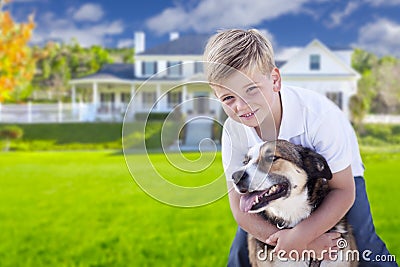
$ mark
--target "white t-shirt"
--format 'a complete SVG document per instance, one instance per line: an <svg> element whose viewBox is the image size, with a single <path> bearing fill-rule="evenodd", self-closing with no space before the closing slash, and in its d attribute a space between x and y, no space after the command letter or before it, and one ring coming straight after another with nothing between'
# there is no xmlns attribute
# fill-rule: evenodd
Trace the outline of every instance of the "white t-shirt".
<svg viewBox="0 0 400 267"><path fill-rule="evenodd" d="M335 173L342 170L351 165L353 176L363 176L364 168L360 154L357 139L354 131L346 115L331 101L323 95L306 89L289 86L282 86L281 90L282 112L282 119L278 139L283 139L295 144L299 144L315 151L325 157L332 172ZM227 180L231 179L232 173L242 166L243 159L250 147L262 141L253 127L246 126L228 118L225 122L222 137L222 160Z"/></svg>

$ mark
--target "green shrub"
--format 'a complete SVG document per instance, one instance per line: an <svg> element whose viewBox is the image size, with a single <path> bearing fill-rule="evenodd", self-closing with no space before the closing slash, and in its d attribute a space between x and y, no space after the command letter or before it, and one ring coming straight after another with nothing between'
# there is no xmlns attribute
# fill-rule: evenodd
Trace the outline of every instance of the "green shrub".
<svg viewBox="0 0 400 267"><path fill-rule="evenodd" d="M364 132L363 136L371 136L378 139L385 141L388 141L390 136L392 135L392 130L393 126L392 125L382 124L368 124L364 126Z"/></svg>
<svg viewBox="0 0 400 267"><path fill-rule="evenodd" d="M23 129L15 125L7 125L0 128L0 138L5 140L4 151L8 151L10 150L11 140L15 140L20 139L23 135Z"/></svg>
<svg viewBox="0 0 400 267"><path fill-rule="evenodd" d="M170 113L166 112L162 113L150 112L152 113L136 113L135 115L135 119L139 121L164 121Z"/></svg>

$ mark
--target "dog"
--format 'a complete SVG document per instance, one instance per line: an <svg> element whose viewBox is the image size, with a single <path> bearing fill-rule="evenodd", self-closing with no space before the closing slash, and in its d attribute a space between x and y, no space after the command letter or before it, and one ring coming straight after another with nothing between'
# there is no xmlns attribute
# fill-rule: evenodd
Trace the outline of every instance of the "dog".
<svg viewBox="0 0 400 267"><path fill-rule="evenodd" d="M329 191L328 180L332 179L332 173L325 159L319 154L309 149L299 145L295 145L285 140L278 140L259 144L250 149L243 162L244 166L232 174L235 189L240 195L240 209L245 212L259 214L266 220L275 225L280 229L292 228L305 219L320 205ZM300 257L300 261L283 261L270 253L273 247L258 240L249 234L248 238L249 260L253 266L357 266L358 255L351 227L343 217L331 230L341 233L338 255L328 260L318 260L318 256L310 252L306 257Z"/></svg>

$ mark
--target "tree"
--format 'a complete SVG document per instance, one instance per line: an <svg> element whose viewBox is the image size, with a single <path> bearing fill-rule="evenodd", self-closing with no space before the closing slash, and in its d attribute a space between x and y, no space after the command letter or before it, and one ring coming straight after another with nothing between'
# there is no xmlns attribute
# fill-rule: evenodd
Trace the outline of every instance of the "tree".
<svg viewBox="0 0 400 267"><path fill-rule="evenodd" d="M352 98L350 105L351 111L353 115L353 123L357 124L361 123L364 115L370 113L400 113L400 76L398 75L400 72L400 61L394 57L386 56L379 58L375 55L366 51L359 49L355 49L352 59L352 67L362 74L362 78L358 81L358 88L357 97Z"/></svg>
<svg viewBox="0 0 400 267"><path fill-rule="evenodd" d="M37 73L34 78L32 83L35 89L35 90L46 91L55 94L57 99L61 99L62 96L67 94L69 90L69 86L68 83L71 78L78 78L85 75L91 74L97 71L106 63L113 62L107 50L99 46L94 46L87 48L81 47L75 38L70 44L49 42L43 47L34 47L35 53L41 54L45 55L37 61Z"/></svg>
<svg viewBox="0 0 400 267"><path fill-rule="evenodd" d="M371 112L376 113L392 114L399 113L400 97L400 62L396 59L392 57L382 57L379 62L379 66L377 66L373 69L372 74L375 80L375 88L376 94L371 105Z"/></svg>
<svg viewBox="0 0 400 267"><path fill-rule="evenodd" d="M378 57L375 55L371 53L361 49L356 48L353 52L352 57L352 67L356 70L361 74L363 75L366 71L370 71L378 62Z"/></svg>
<svg viewBox="0 0 400 267"><path fill-rule="evenodd" d="M31 15L28 22L19 24L14 22L9 11L2 11L3 0L0 0L0 102L3 102L6 98L10 98L12 92L14 96L19 94L28 88L35 72L35 59L28 44L31 37L34 26L33 16ZM5 5L8 1L4 1Z"/></svg>

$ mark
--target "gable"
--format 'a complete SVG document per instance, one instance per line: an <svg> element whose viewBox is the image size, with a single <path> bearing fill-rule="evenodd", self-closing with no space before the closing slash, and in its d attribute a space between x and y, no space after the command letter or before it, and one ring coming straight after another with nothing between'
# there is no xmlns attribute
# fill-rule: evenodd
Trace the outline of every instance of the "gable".
<svg viewBox="0 0 400 267"><path fill-rule="evenodd" d="M300 51L282 66L280 70L281 70L282 75L286 76L287 75L305 75L307 76L312 75L321 76L319 75L327 76L325 75L344 76L358 76L359 74L346 62L340 57L320 42L317 40L313 40L310 44ZM316 69L312 69L311 65L311 61L315 61L313 67ZM319 65L315 63L319 61Z"/></svg>

